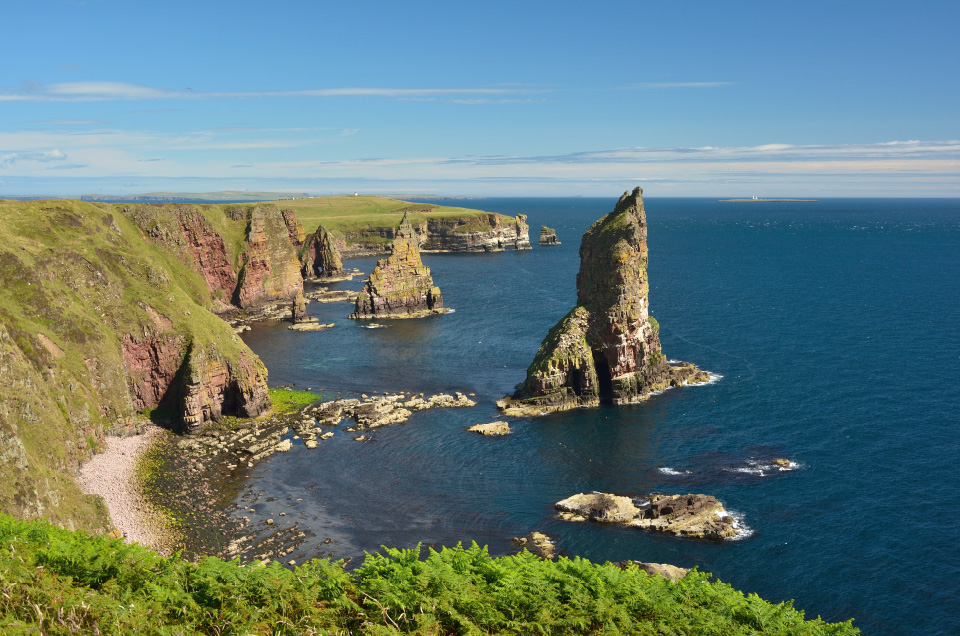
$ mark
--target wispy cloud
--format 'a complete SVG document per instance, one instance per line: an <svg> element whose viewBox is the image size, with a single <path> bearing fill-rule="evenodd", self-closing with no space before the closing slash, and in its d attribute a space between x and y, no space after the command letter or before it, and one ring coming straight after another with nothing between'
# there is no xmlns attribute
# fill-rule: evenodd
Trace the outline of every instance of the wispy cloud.
<svg viewBox="0 0 960 636"><path fill-rule="evenodd" d="M59 150L52 150L50 151L38 151L16 152L0 155L0 166L7 167L26 162L47 163L55 161L62 161L66 159L67 155Z"/></svg>
<svg viewBox="0 0 960 636"><path fill-rule="evenodd" d="M21 123L31 125L60 126L79 126L102 125L106 122L100 120L86 119L56 119L54 120L46 120L26 121Z"/></svg>
<svg viewBox="0 0 960 636"><path fill-rule="evenodd" d="M241 99L262 98L332 98L355 97L396 99L426 97L443 97L452 98L482 95L504 95L542 92L542 89L515 87L400 88L390 87L344 87L275 91L205 91L188 88L174 90L121 82L70 82L41 85L32 82L18 89L0 92L0 102L72 102L95 101L151 100Z"/></svg>
<svg viewBox="0 0 960 636"><path fill-rule="evenodd" d="M709 82L665 82L643 83L635 83L626 87L630 89L656 89L679 88L709 88L729 86L734 85L736 82L724 81L711 81Z"/></svg>

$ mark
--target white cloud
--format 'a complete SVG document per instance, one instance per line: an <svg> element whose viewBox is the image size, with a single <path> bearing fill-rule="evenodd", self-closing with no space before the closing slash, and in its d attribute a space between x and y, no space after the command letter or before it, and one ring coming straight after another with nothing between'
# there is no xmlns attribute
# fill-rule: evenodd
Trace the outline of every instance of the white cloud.
<svg viewBox="0 0 960 636"><path fill-rule="evenodd" d="M327 98L350 97L391 98L452 98L468 96L524 94L542 92L542 89L518 87L406 88L370 87L345 87L276 91L203 91L191 89L173 90L120 82L88 82L57 83L44 85L31 83L19 89L0 93L0 102L66 102L134 100L169 100L276 98Z"/></svg>

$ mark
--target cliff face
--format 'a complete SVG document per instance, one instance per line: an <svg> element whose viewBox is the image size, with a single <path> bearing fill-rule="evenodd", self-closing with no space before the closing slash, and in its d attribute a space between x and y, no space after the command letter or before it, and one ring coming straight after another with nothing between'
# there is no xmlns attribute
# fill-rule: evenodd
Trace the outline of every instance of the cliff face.
<svg viewBox="0 0 960 636"><path fill-rule="evenodd" d="M399 318L419 317L427 314L444 312L442 297L439 288L434 286L429 268L422 264L417 237L405 213L393 243L393 252L390 257L380 260L357 298L355 312L349 316L354 319Z"/></svg>
<svg viewBox="0 0 960 636"><path fill-rule="evenodd" d="M246 308L271 301L292 299L303 286L298 255L285 219L276 206L255 206L251 211L247 239L247 246L242 257L242 263L234 296L234 304Z"/></svg>
<svg viewBox="0 0 960 636"><path fill-rule="evenodd" d="M479 213L461 216L429 216L430 209L418 210L409 210L405 215L414 214L410 224L416 234L421 252L469 252L502 251L508 249L531 249L526 215L511 217L496 213ZM397 234L397 228L366 227L346 232L344 256L369 255L389 249Z"/></svg>
<svg viewBox="0 0 960 636"><path fill-rule="evenodd" d="M73 201L0 201L0 376L0 465L4 466L4 479L0 480L0 509L24 517L47 517L58 523L100 530L107 521L98 499L81 495L73 479L80 462L100 447L106 432L134 431L148 411L191 426L226 415L253 416L269 408L265 367L225 322L210 312L218 286L208 274L222 272L234 241L222 241L223 232L202 216L145 206L141 209Z"/></svg>
<svg viewBox="0 0 960 636"><path fill-rule="evenodd" d="M525 215L520 214L513 218L498 214L492 213L485 216L469 218L437 218L429 219L420 226L418 233L422 251L455 252L501 251L507 249L530 249L529 230Z"/></svg>
<svg viewBox="0 0 960 636"><path fill-rule="evenodd" d="M653 391L683 384L708 381L708 375L690 364L669 365L661 351L656 320L649 317L647 267L647 229L641 189L637 188L631 193L624 193L612 212L593 224L584 236L580 247L581 265L577 278L578 305L548 333L529 369L523 387L502 407L515 413L531 414L605 403L623 404L646 398Z"/></svg>
<svg viewBox="0 0 960 636"><path fill-rule="evenodd" d="M237 277L229 259L223 239L206 218L197 209L179 209L177 216L181 232L194 263L207 282L208 286L218 300L229 301L237 284Z"/></svg>
<svg viewBox="0 0 960 636"><path fill-rule="evenodd" d="M246 309L263 303L291 299L302 286L298 250L303 245L305 237L303 228L292 210L281 211L274 205L241 206L125 205L118 209L139 227L147 238L177 255L181 261L202 273L212 297L211 309L218 312L232 309L231 305Z"/></svg>
<svg viewBox="0 0 960 636"><path fill-rule="evenodd" d="M314 233L309 236L300 257L301 267L301 274L303 278L336 276L343 273L343 268L340 247L335 237L321 225Z"/></svg>

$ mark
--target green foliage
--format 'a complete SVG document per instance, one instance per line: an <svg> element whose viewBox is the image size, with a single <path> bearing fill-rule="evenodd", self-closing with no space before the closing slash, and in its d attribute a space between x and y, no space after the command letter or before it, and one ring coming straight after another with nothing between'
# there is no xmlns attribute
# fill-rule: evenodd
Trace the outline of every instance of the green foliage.
<svg viewBox="0 0 960 636"><path fill-rule="evenodd" d="M323 400L323 396L319 394L308 391L299 391L280 388L269 388L268 390L270 399L273 405L274 413L282 415L296 412L307 406Z"/></svg>
<svg viewBox="0 0 960 636"><path fill-rule="evenodd" d="M178 556L162 557L147 549L107 537L67 531L42 522L26 522L0 514L0 633L288 634L349 633L380 634L590 634L737 635L758 634L836 636L860 633L850 622L829 624L817 619L806 621L790 602L771 605L753 594L746 595L696 570L675 584L661 577L650 577L634 566L597 565L581 558L545 561L527 552L495 559L477 544L429 551L384 549L384 554L371 554L354 573L344 571L343 563L317 559L289 571L275 562L267 566L208 558L194 564Z"/></svg>

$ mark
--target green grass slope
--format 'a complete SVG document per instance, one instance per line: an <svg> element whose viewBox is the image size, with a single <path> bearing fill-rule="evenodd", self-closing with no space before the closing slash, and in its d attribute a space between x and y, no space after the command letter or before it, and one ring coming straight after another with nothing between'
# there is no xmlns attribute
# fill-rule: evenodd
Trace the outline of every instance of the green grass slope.
<svg viewBox="0 0 960 636"><path fill-rule="evenodd" d="M119 343L125 333L139 338L158 333L181 349L216 351L219 358L229 362L254 355L224 322L207 310L213 299L202 275L180 256L148 239L138 227L112 205L63 200L45 201L0 201L0 461L4 473L0 485L0 509L24 518L45 517L61 525L100 529L109 523L98 499L81 495L74 480L79 464L102 444L104 432L134 426L142 420L134 410Z"/></svg>
<svg viewBox="0 0 960 636"><path fill-rule="evenodd" d="M597 565L582 559L546 561L527 553L491 559L484 547L430 549L423 560L419 550L385 550L386 555L370 555L354 573L326 560L315 560L288 571L275 562L267 566L208 558L194 564L176 556L165 558L139 546L0 515L0 631L5 634L277 634L624 634L721 636L767 634L775 635L842 636L860 633L850 622L829 624L818 619L808 620L789 603L772 604L695 571L675 584L661 577L647 575L634 566Z"/></svg>

